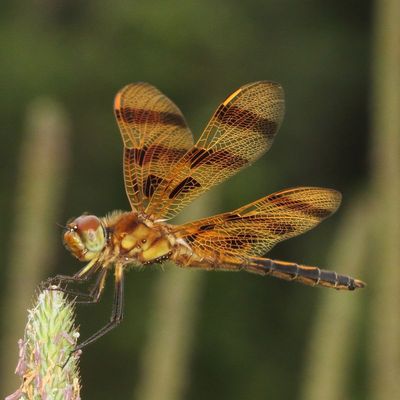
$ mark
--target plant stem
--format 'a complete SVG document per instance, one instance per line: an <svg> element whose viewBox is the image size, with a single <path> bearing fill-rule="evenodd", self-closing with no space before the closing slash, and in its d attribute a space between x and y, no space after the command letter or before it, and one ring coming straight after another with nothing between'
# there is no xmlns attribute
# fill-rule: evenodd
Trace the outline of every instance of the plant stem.
<svg viewBox="0 0 400 400"><path fill-rule="evenodd" d="M79 353L71 353L76 345L79 334L74 325L74 305L67 300L63 293L55 290L45 290L39 294L35 306L28 313L28 320L25 330L24 338L19 340L19 359L15 374L20 376L22 380L20 388L15 392L7 397L6 400L15 400L19 399L28 400L50 399L55 400L80 400L80 382L78 366Z"/></svg>

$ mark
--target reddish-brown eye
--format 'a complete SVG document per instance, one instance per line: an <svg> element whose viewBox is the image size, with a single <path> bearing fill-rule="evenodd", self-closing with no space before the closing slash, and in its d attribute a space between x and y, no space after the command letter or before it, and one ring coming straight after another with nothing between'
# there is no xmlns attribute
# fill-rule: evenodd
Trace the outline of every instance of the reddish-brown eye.
<svg viewBox="0 0 400 400"><path fill-rule="evenodd" d="M91 230L96 231L97 229L101 224L99 218L93 215L82 215L71 222L70 226L75 227L76 225L76 229L81 232Z"/></svg>

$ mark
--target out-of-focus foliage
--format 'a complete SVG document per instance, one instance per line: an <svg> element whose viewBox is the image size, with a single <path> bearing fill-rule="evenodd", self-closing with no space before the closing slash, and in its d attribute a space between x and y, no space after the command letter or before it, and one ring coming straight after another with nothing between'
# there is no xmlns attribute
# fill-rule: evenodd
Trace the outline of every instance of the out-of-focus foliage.
<svg viewBox="0 0 400 400"><path fill-rule="evenodd" d="M243 83L264 79L280 82L285 87L287 106L285 121L269 154L253 166L222 185L221 198L213 209L228 210L282 188L299 185L316 185L336 188L344 194L343 208L347 207L354 193L367 182L368 109L371 33L370 2L312 0L307 2L270 0L230 1L160 1L35 0L30 2L3 0L0 5L0 32L1 86L0 109L1 131L0 252L4 260L0 272L0 294L7 285L10 229L19 211L15 206L17 155L24 139L24 124L27 105L38 96L51 96L64 106L72 124L72 163L65 185L68 189L53 228L54 236L61 236L56 222L60 223L87 210L100 216L112 210L129 208L122 182L121 142L112 112L112 98L119 88L132 81L148 81L172 98L183 111L195 135L199 135L220 100ZM320 290L244 274L208 273L204 279L195 326L185 398L195 399L293 399L298 397L304 376L301 372L307 356L307 341L318 305ZM86 349L82 356L82 399L131 398L140 378L140 362L147 335L154 285L161 272L155 267L139 272L131 271L126 278L126 316L122 326ZM346 265L326 266L328 249L341 216L340 212L309 234L280 245L270 253L273 257L324 266L346 273ZM82 337L86 337L108 320L111 306L111 286L99 304L78 308ZM367 376L364 350L361 345L352 372L352 386L359 399L365 398ZM72 274L81 266L64 251L60 240L52 273ZM5 324L13 310L0 307L0 321ZM339 296L368 296L364 293L333 293ZM362 331L358 326L348 335Z"/></svg>

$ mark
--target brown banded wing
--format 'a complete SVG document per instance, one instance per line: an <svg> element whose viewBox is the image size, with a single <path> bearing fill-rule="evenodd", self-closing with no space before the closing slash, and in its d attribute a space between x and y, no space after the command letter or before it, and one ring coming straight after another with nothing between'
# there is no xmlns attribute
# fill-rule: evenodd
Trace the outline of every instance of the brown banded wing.
<svg viewBox="0 0 400 400"><path fill-rule="evenodd" d="M146 83L134 83L126 86L117 93L114 103L114 111L124 144L124 176L126 192L132 207L144 212L147 203L152 196L159 182L164 180L172 167L193 145L193 137L179 108L156 88Z"/></svg>
<svg viewBox="0 0 400 400"><path fill-rule="evenodd" d="M231 212L214 216L176 227L175 234L186 241L198 255L202 256L222 254L228 256L236 256L242 258L263 255L279 242L301 234L311 229L336 211L340 204L341 196L339 192L329 189L309 187L299 187L278 192L265 197Z"/></svg>
<svg viewBox="0 0 400 400"><path fill-rule="evenodd" d="M278 84L265 81L260 81L243 86L228 97L218 108L198 141L178 162L170 171L167 178L159 181L145 213L156 218L170 219L174 216L186 205L213 186L225 180L253 162L269 149L282 121L284 112L284 95L282 87Z"/></svg>

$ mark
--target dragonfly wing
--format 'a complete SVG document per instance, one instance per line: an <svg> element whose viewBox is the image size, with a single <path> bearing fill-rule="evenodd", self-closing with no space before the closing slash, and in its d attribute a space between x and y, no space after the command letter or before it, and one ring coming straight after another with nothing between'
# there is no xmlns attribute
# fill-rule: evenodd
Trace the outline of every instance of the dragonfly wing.
<svg viewBox="0 0 400 400"><path fill-rule="evenodd" d="M117 93L114 103L114 111L124 144L124 178L126 191L132 208L144 211L159 183L164 180L173 166L193 145L193 137L179 108L156 88L146 83L134 83L126 86Z"/></svg>
<svg viewBox="0 0 400 400"><path fill-rule="evenodd" d="M257 159L271 147L274 137L278 130L284 114L284 96L282 87L277 83L262 81L245 85L233 93L220 105L211 119L197 143L176 163L164 180L157 187L147 207L146 213L155 217L169 219L176 215L182 208L194 199L215 185L223 181L249 165Z"/></svg>
<svg viewBox="0 0 400 400"><path fill-rule="evenodd" d="M198 254L205 257L209 254L221 254L240 257L249 257L259 255L263 255L279 242L301 234L309 230L334 213L340 204L341 196L339 192L329 189L310 187L299 187L278 192L265 197L231 212L225 213L193 222L188 224L177 226L174 233L180 238L184 239L193 249Z"/></svg>

